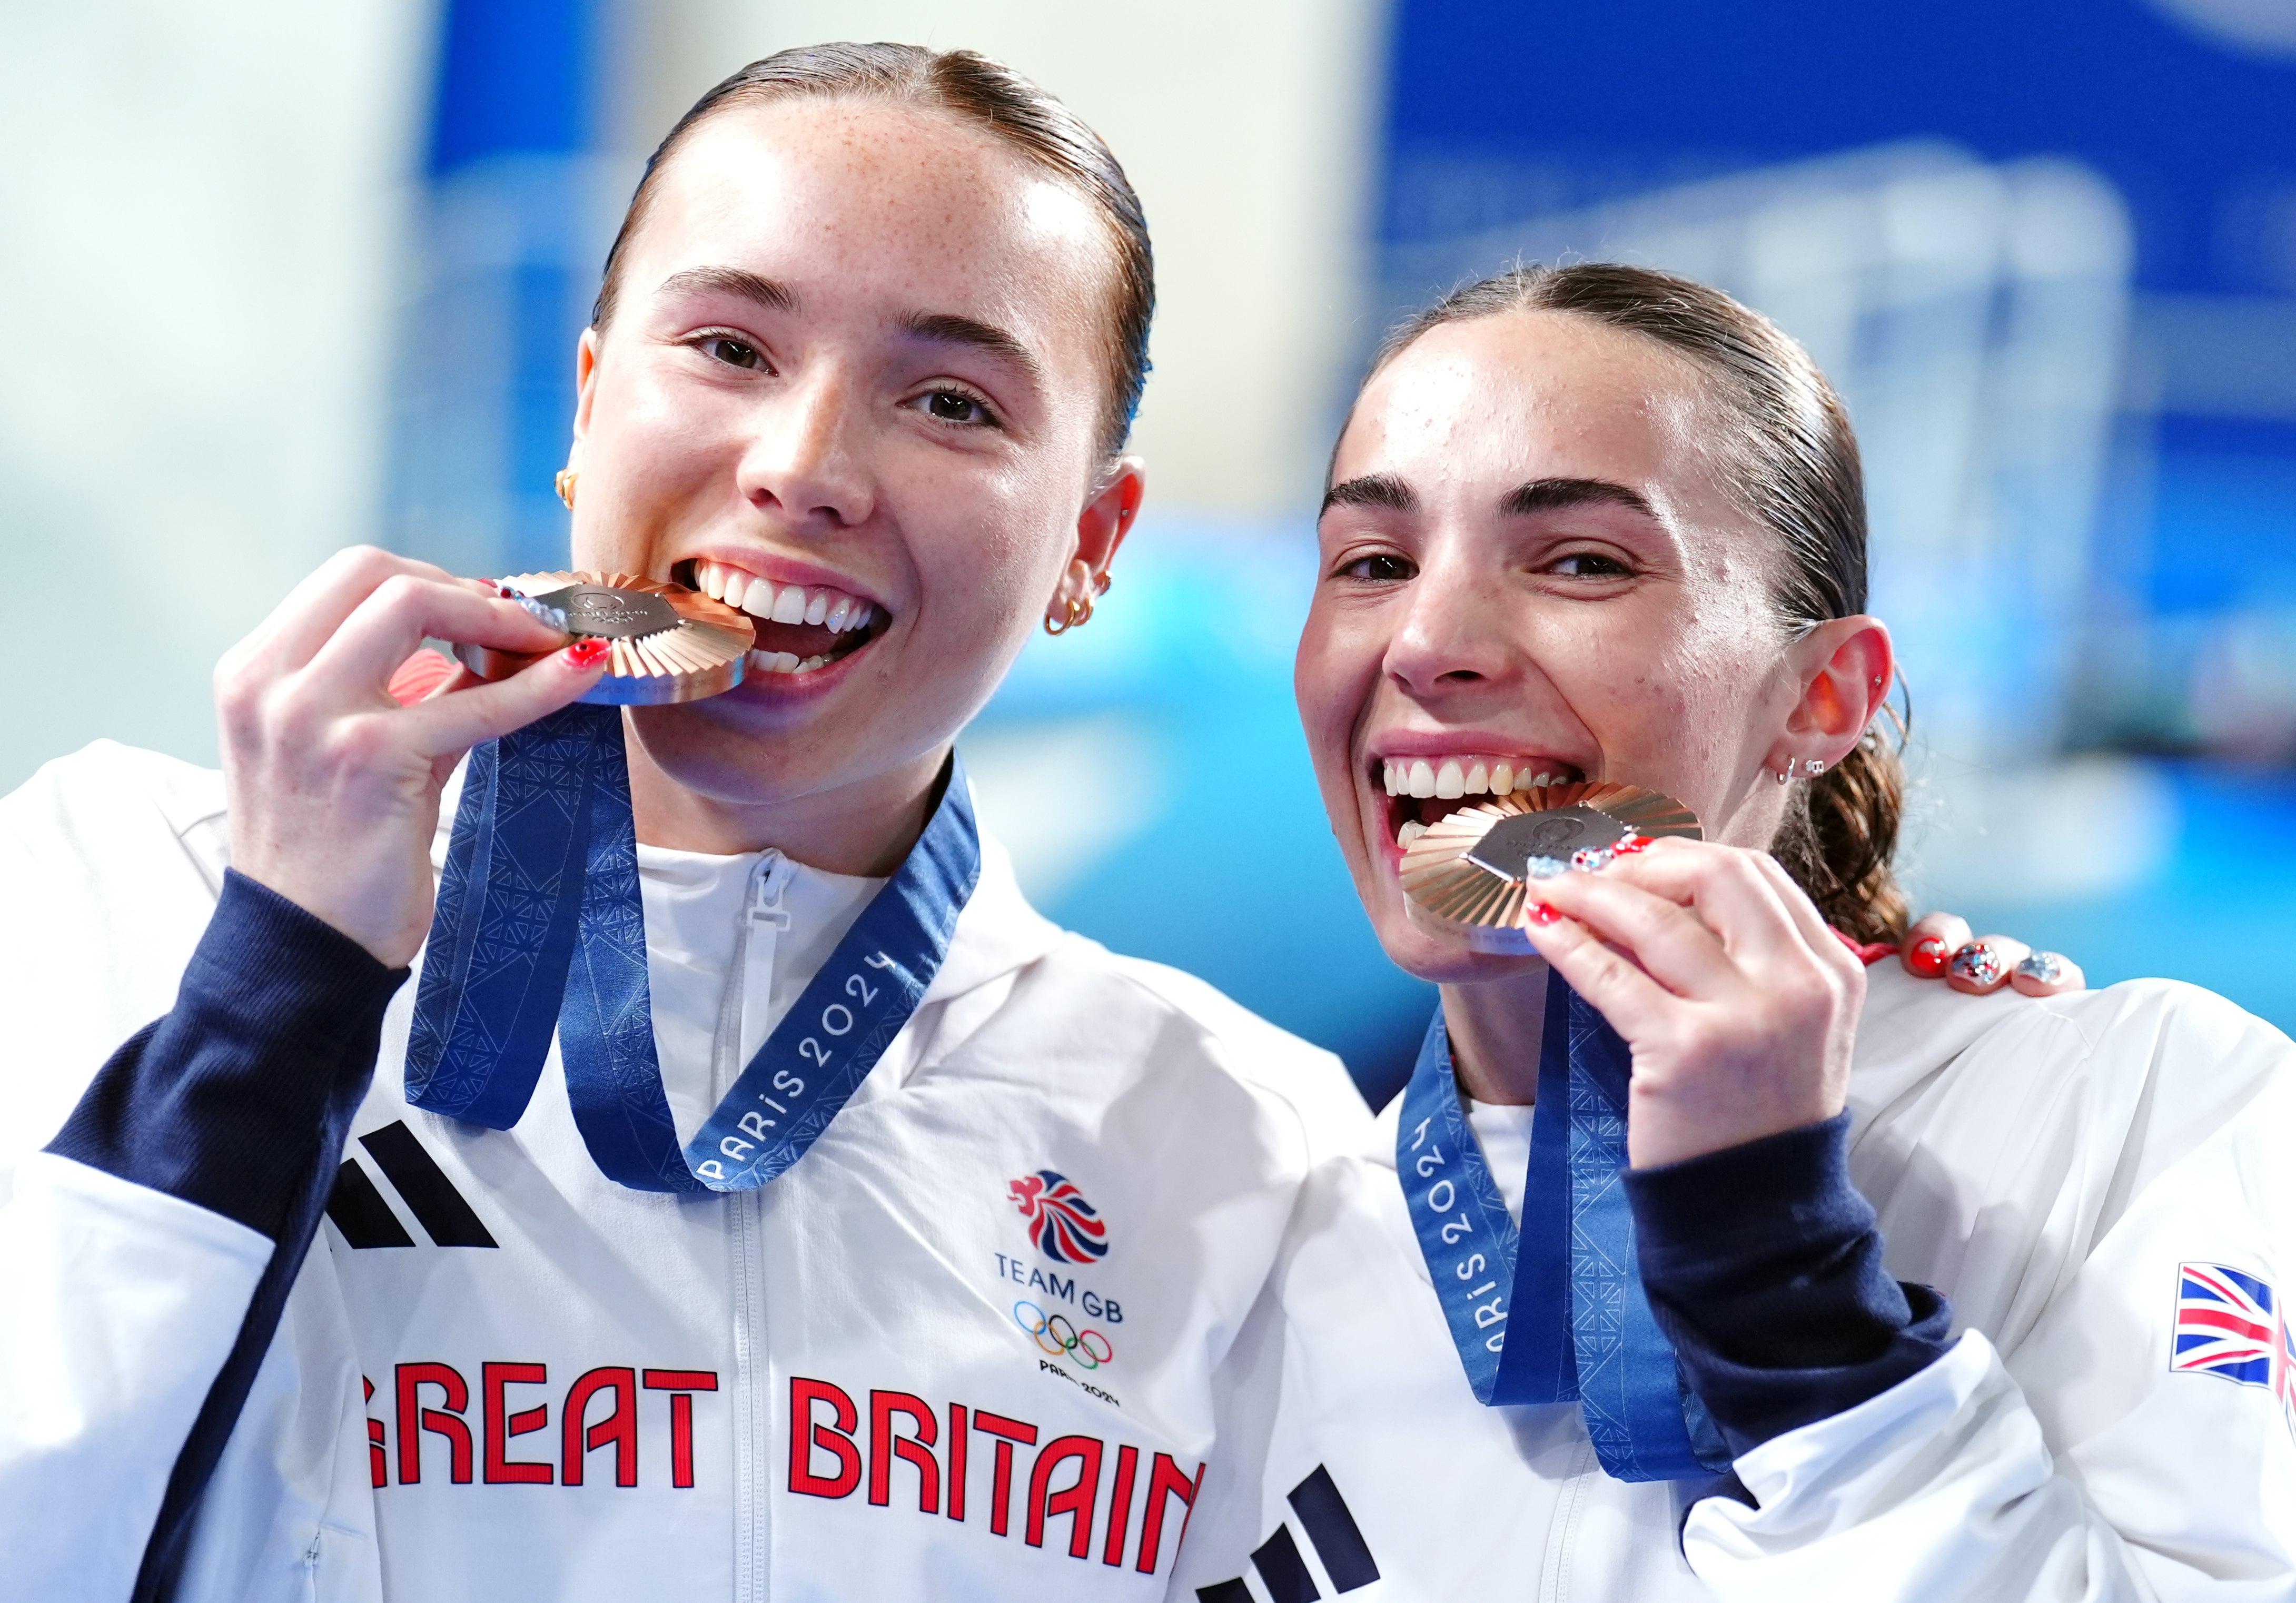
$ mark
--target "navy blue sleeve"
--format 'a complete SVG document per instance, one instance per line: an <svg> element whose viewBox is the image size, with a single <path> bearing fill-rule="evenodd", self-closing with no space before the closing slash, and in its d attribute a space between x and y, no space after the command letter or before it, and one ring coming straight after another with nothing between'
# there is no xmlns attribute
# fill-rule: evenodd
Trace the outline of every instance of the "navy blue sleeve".
<svg viewBox="0 0 2296 1603"><path fill-rule="evenodd" d="M201 1494L239 1415L318 1226L349 1125L373 1077L384 1011L408 973L387 968L354 941L258 883L228 871L218 906L187 967L172 1011L130 1040L104 1065L47 1150L232 1218L273 1238L275 1248L252 1295L238 1336L178 1453L133 1594L138 1603L173 1596Z"/></svg>
<svg viewBox="0 0 2296 1603"><path fill-rule="evenodd" d="M1851 1181L1848 1166L1849 1120L1847 1114L1674 1164L1626 1173L1644 1289L1688 1380L1736 1455L1786 1432L1848 1410L1928 1367L1949 1346L1950 1306L1931 1288L1897 1283L1887 1272L1875 1213Z"/></svg>

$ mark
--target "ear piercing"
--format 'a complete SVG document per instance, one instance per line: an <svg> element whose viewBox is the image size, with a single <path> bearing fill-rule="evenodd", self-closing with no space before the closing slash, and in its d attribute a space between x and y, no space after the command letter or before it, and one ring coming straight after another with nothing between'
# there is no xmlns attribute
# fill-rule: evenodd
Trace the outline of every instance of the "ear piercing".
<svg viewBox="0 0 2296 1603"><path fill-rule="evenodd" d="M1826 764L1821 760L1813 758L1805 760L1803 767L1805 774L1808 777L1814 777L1822 775L1825 770Z"/></svg>
<svg viewBox="0 0 2296 1603"><path fill-rule="evenodd" d="M1091 594L1081 598L1070 597L1063 599L1064 616L1056 622L1054 613L1048 608L1043 623L1047 635L1058 636L1090 621L1093 615L1095 600L1107 593L1112 582L1110 573L1104 569L1095 575Z"/></svg>
<svg viewBox="0 0 2296 1603"><path fill-rule="evenodd" d="M574 507L578 477L577 472L570 468L560 470L555 475L554 482L556 493L567 508L570 510Z"/></svg>

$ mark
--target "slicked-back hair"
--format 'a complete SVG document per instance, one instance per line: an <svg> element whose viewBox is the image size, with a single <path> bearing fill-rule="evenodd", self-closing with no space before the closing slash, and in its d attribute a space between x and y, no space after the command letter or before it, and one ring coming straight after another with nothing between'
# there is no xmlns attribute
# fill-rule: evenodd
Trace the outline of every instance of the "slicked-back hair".
<svg viewBox="0 0 2296 1603"><path fill-rule="evenodd" d="M1738 503L1777 537L1782 560L1773 564L1773 601L1787 627L1797 629L1865 612L1867 596L1867 521L1859 452L1847 411L1829 382L1800 345L1770 321L1717 290L1670 274L1621 264L1588 262L1553 267L1532 264L1464 286L1401 324L1382 341L1370 371L1374 374L1431 329L1520 310L1572 315L1649 339L1690 360L1705 375L1718 411L1735 424L1720 465ZM1904 717L1891 710L1888 737L1878 722L1841 763L1809 783L1795 780L1787 816L1772 851L1833 923L1862 941L1898 940L1910 913L1892 866L1904 804Z"/></svg>
<svg viewBox="0 0 2296 1603"><path fill-rule="evenodd" d="M800 96L862 100L944 110L992 135L1025 159L1064 181L1090 201L1105 226L1115 261L1103 340L1106 381L1098 443L1105 458L1118 456L1128 438L1149 369L1147 345L1154 303L1152 256L1144 213L1119 162L1098 135L1062 103L1011 68L972 51L938 52L909 45L836 43L785 50L745 66L709 90L676 123L651 156L607 258L591 322L603 334L616 311L626 255L645 221L660 174L690 133L727 110Z"/></svg>

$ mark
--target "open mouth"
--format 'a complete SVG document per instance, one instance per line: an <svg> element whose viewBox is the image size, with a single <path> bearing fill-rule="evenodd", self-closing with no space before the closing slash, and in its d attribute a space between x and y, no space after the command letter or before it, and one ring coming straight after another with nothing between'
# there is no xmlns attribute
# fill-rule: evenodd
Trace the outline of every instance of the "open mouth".
<svg viewBox="0 0 2296 1603"><path fill-rule="evenodd" d="M1497 796L1582 781L1582 770L1550 759L1464 754L1372 759L1371 782L1386 791L1388 834L1398 850L1406 846L1429 826L1482 797Z"/></svg>
<svg viewBox="0 0 2296 1603"><path fill-rule="evenodd" d="M732 564L711 560L691 559L674 565L673 579L750 614L754 621L756 642L749 655L749 673L800 676L818 672L861 650L886 631L891 617L882 604L828 586L780 585Z"/></svg>

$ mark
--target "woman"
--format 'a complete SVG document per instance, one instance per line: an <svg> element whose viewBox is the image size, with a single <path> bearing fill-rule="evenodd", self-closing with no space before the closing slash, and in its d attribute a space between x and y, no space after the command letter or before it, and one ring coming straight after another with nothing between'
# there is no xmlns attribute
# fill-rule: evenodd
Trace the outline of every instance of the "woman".
<svg viewBox="0 0 2296 1603"><path fill-rule="evenodd" d="M513 678L396 707L385 683L426 636L535 653L562 638L488 587L370 550L328 563L219 671L224 775L103 746L53 767L6 805L12 905L45 912L9 950L11 1202L0 1228L11 1315L0 1323L0 1596L263 1598L1160 1596L1207 1458L1228 1427L1210 1378L1263 1280L1302 1174L1367 1117L1335 1060L1261 1023L1185 975L1115 958L1030 911L998 850L976 837L951 744L1036 626L1083 623L1143 495L1140 464L1121 453L1143 379L1152 293L1144 222L1114 158L1057 101L980 56L878 45L791 52L749 67L705 97L656 152L610 259L594 325L582 338L570 493L574 567L695 581L758 618L748 682L716 700L635 711L626 748L659 1070L606 1090L552 1069L497 1130L424 1110L403 1070L418 988L400 984L432 920L433 859L456 756L570 703L601 672L576 646ZM834 1120L773 1184L711 1196L678 1152L755 1064L783 1076L890 991L873 948L842 970L889 878L927 910L900 965L930 987ZM618 1167L651 1110L676 1131L657 1173Z"/></svg>
<svg viewBox="0 0 2296 1603"><path fill-rule="evenodd" d="M1321 524L1322 579L1298 659L1297 692L1328 809L1379 936L1394 959L1443 988L1420 1068L1374 1149L1311 1178L1275 1281L1238 1346L1276 1401L1263 1461L1214 1466L1183 1568L1204 1599L1307 1596L1384 1582L1380 1596L1980 1599L2296 1595L2296 1456L2284 1291L2296 1212L2284 1155L2295 1126L2288 1040L2207 992L2157 981L2043 999L1963 997L1851 955L1904 918L1889 867L1898 779L1874 728L1895 670L1887 629L1865 612L1865 520L1855 444L1841 406L1798 346L1720 293L1649 270L1595 264L1521 270L1462 291L1401 330L1384 349L1339 440ZM1704 821L1706 842L1664 841L1529 884L1529 959L1486 956L1406 906L1401 846L1475 785L1410 784L1426 774L1623 781L1679 797Z"/></svg>

